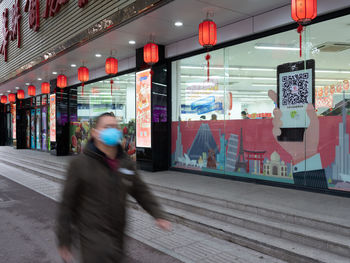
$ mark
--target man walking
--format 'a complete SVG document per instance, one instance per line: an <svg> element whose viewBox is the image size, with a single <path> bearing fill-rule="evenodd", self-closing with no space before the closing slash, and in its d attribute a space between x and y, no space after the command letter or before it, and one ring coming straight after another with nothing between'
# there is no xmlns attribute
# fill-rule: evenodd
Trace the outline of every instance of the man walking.
<svg viewBox="0 0 350 263"><path fill-rule="evenodd" d="M95 125L91 132L92 139L86 146L83 153L74 159L69 165L67 178L64 188L62 200L59 209L57 232L59 252L65 262L72 262L71 249L74 229L77 229L79 238L83 263L114 263L121 262L123 255L123 240L126 221L126 202L127 194L132 195L148 213L155 218L158 226L163 229L170 230L171 222L164 220L159 205L147 186L138 175L134 164L124 153L120 143L123 134L118 129L117 119L110 113L105 113L97 117Z"/></svg>

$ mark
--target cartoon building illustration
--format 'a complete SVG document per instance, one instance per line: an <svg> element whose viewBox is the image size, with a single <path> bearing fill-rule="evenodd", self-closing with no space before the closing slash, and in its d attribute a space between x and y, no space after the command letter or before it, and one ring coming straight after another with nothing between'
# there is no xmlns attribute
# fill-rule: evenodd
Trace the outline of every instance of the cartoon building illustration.
<svg viewBox="0 0 350 263"><path fill-rule="evenodd" d="M214 155L217 151L217 145L215 141L211 131L209 125L205 123L206 124L202 123L200 127L190 148L187 153L191 161L192 160L199 160L200 156L204 157L203 156L203 153L208 153L210 149L211 150L214 151Z"/></svg>
<svg viewBox="0 0 350 263"><path fill-rule="evenodd" d="M349 141L349 134L346 133L347 119L346 101L343 99L342 106L342 123L339 124L339 145L336 146L336 151L335 160L332 166L332 172L333 180L346 182L350 182L350 164Z"/></svg>
<svg viewBox="0 0 350 263"><path fill-rule="evenodd" d="M288 171L287 166L284 161L281 161L280 155L275 151L271 154L270 159L271 160L267 160L263 166L264 175L269 176L283 177L287 177L288 175Z"/></svg>
<svg viewBox="0 0 350 263"><path fill-rule="evenodd" d="M228 142L227 149L226 162L225 169L228 171L234 171L236 164L237 155L238 145L238 135L234 134L230 134L230 136Z"/></svg>
<svg viewBox="0 0 350 263"><path fill-rule="evenodd" d="M218 155L217 153L217 157L216 159L218 163L218 168L222 170L224 170L225 166L224 168L226 157L226 150L227 140L225 140L225 134L220 132L222 131L219 128L220 140L220 151Z"/></svg>
<svg viewBox="0 0 350 263"><path fill-rule="evenodd" d="M175 162L180 162L182 160L183 156L183 150L182 139L182 135L180 129L180 119L178 123L177 136L176 144L175 157Z"/></svg>

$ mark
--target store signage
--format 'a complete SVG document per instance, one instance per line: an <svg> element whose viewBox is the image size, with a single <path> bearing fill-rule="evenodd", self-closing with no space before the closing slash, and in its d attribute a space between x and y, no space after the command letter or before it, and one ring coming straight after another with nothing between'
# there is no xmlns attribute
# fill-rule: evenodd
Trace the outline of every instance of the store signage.
<svg viewBox="0 0 350 263"><path fill-rule="evenodd" d="M50 140L51 142L55 142L56 140L56 96L57 95L54 94L50 95Z"/></svg>
<svg viewBox="0 0 350 263"><path fill-rule="evenodd" d="M144 70L146 71L137 72L136 75L136 147L151 148L151 70Z"/></svg>
<svg viewBox="0 0 350 263"><path fill-rule="evenodd" d="M8 49L8 44L10 33L9 29L8 28L8 9L6 8L3 13L2 16L2 22L3 20L2 29L2 34L3 38L2 39L2 43L0 49L0 54L4 56L4 60L6 63L7 59Z"/></svg>
<svg viewBox="0 0 350 263"><path fill-rule="evenodd" d="M20 0L13 0L15 1L12 7L11 14L11 28L9 31L9 12L7 8L4 11L2 15L2 41L0 50L0 54L4 56L4 61L7 62L8 45L9 39L13 40L17 39L17 47L20 48L21 46L21 17L22 19L20 4ZM24 8L24 11L28 13L29 21L29 28L35 31L35 32L39 31L40 25L40 0L26 0ZM61 6L69 2L69 0L46 0L46 6L44 11L43 18L47 18L50 16L54 16L59 13ZM79 0L77 5L81 8L88 4L88 0Z"/></svg>
<svg viewBox="0 0 350 263"><path fill-rule="evenodd" d="M24 10L25 12L29 12L29 27L35 31L38 31L40 26L40 4L39 0L26 0L26 2Z"/></svg>
<svg viewBox="0 0 350 263"><path fill-rule="evenodd" d="M20 48L21 44L21 18L22 18L20 6L20 0L15 0L15 2L10 13L11 13L11 24L10 37L12 41L17 39L17 47Z"/></svg>
<svg viewBox="0 0 350 263"><path fill-rule="evenodd" d="M78 0L78 5L81 9L82 8L87 4L88 4L88 0Z"/></svg>
<svg viewBox="0 0 350 263"><path fill-rule="evenodd" d="M43 17L46 18L48 18L49 16L53 16L52 17L59 12L62 5L66 4L69 0L46 0L46 5L45 12Z"/></svg>

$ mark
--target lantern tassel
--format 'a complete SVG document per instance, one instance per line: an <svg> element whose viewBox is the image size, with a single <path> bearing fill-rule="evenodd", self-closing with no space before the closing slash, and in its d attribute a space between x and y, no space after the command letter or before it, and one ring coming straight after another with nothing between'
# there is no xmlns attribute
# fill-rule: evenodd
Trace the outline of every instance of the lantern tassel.
<svg viewBox="0 0 350 263"><path fill-rule="evenodd" d="M82 84L82 98L84 95L84 81Z"/></svg>
<svg viewBox="0 0 350 263"><path fill-rule="evenodd" d="M302 33L304 29L304 28L300 23L297 29L298 34L299 32L299 38L300 44L299 42L300 46L299 48L300 50L300 57L302 57Z"/></svg>
<svg viewBox="0 0 350 263"><path fill-rule="evenodd" d="M113 79L110 80L111 88L111 96L113 96L113 83L114 83Z"/></svg>
<svg viewBox="0 0 350 263"><path fill-rule="evenodd" d="M208 53L205 58L207 61L207 80L209 83L210 73L210 59L211 57L209 53Z"/></svg>

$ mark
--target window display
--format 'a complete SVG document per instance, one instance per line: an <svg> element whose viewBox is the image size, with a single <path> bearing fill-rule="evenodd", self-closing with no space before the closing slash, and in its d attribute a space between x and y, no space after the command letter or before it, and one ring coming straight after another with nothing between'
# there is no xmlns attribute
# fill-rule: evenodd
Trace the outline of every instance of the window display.
<svg viewBox="0 0 350 263"><path fill-rule="evenodd" d="M220 174L230 177L234 176L293 184L312 188L350 191L350 154L349 150L350 118L349 64L350 56L350 46L336 49L336 43L346 43L343 32L350 15L309 26L304 43L303 60L311 59L315 61L315 83L311 88L315 89L307 99L314 98L315 104L309 103L303 112L300 120L310 120L299 126L304 127L298 141L279 140L283 127L297 127L288 120L297 118L292 110L286 117L278 106L277 87L277 65L299 61L299 43L293 30L273 35L217 50L211 52L210 76L207 80L207 67L202 54L174 61L172 67L172 167L188 169ZM294 84L285 86L289 94L300 95L300 90L295 88L301 84L296 80ZM326 28L330 28L329 34L324 34Z"/></svg>

